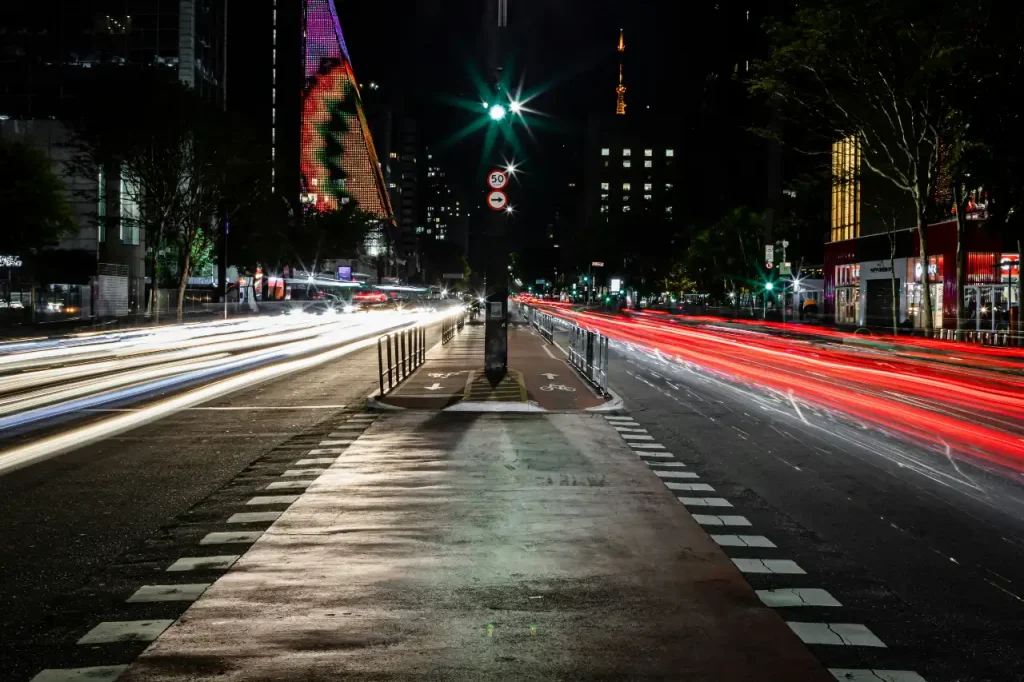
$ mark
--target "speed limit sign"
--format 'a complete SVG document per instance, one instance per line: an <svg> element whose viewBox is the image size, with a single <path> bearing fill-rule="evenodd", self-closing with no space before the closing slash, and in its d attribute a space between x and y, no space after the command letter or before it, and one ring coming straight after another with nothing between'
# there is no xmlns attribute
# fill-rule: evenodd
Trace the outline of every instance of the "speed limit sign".
<svg viewBox="0 0 1024 682"><path fill-rule="evenodd" d="M495 190L501 190L507 185L508 177L504 171L498 170L493 170L488 174L488 178L487 180L489 187Z"/></svg>

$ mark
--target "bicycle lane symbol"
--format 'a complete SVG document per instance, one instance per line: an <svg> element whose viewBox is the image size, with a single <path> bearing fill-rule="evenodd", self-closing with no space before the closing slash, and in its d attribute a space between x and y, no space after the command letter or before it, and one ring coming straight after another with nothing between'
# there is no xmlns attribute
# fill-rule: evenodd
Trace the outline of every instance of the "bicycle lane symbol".
<svg viewBox="0 0 1024 682"><path fill-rule="evenodd" d="M547 392L556 391L560 391L575 392L575 388L567 386L560 384L556 384L552 383L545 386L541 386L539 390Z"/></svg>

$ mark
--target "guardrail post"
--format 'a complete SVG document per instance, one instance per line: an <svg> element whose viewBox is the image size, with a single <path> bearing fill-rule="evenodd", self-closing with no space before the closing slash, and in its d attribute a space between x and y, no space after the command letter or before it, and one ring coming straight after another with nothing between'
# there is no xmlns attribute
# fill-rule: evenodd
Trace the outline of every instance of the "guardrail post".
<svg viewBox="0 0 1024 682"><path fill-rule="evenodd" d="M380 390L380 395L383 396L384 394L383 375L383 362L382 349L381 345L382 337L378 337L378 360L379 374L378 374Z"/></svg>
<svg viewBox="0 0 1024 682"><path fill-rule="evenodd" d="M387 343L387 356L388 378L388 388L389 392L393 389L392 372L392 350L391 343L392 335L389 334L385 336Z"/></svg>

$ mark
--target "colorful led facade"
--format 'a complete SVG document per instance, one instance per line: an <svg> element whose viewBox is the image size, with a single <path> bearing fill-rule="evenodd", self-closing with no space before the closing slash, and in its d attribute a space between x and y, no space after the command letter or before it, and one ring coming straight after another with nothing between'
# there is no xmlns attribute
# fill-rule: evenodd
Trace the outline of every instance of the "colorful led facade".
<svg viewBox="0 0 1024 682"><path fill-rule="evenodd" d="M305 0L304 80L300 159L302 202L321 211L334 209L349 201L355 201L362 210L386 220L392 220L392 210L362 104L361 98L333 0Z"/></svg>

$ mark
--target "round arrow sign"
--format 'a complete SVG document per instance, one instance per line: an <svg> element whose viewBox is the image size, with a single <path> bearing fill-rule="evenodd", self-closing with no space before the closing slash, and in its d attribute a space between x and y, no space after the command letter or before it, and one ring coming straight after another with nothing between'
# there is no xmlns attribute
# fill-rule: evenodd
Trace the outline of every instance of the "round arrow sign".
<svg viewBox="0 0 1024 682"><path fill-rule="evenodd" d="M507 195L501 191L492 191L487 198L487 203L492 210L499 211L505 209L508 203Z"/></svg>
<svg viewBox="0 0 1024 682"><path fill-rule="evenodd" d="M507 185L508 177L504 171L498 170L492 170L488 175L487 180L489 187L495 190L501 190Z"/></svg>

